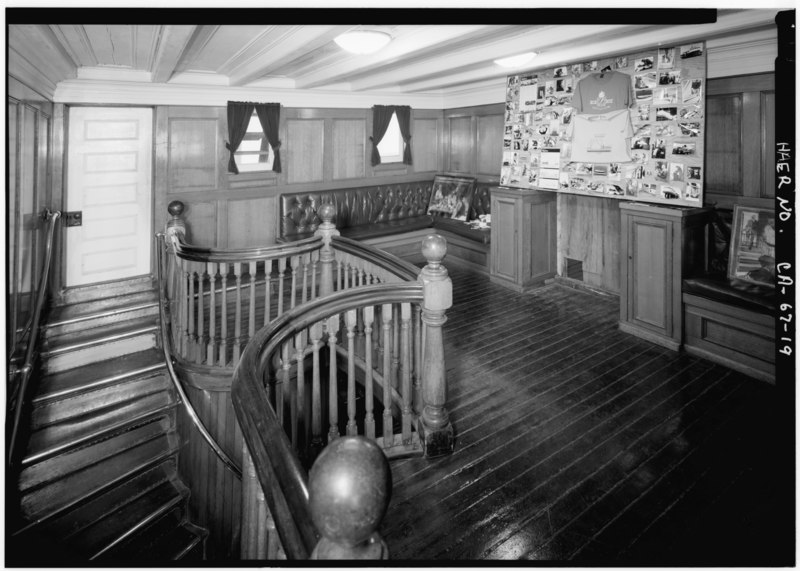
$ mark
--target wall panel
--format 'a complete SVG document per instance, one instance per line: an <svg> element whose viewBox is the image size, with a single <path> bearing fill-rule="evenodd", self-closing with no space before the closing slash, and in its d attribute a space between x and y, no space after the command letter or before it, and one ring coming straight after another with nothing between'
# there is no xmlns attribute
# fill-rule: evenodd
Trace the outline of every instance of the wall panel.
<svg viewBox="0 0 800 571"><path fill-rule="evenodd" d="M332 150L333 154L332 167L332 179L361 178L365 177L365 165L366 121L362 119L333 119L332 124Z"/></svg>
<svg viewBox="0 0 800 571"><path fill-rule="evenodd" d="M218 120L214 118L170 118L168 125L168 192L173 193L217 189L219 163L218 158Z"/></svg>
<svg viewBox="0 0 800 571"><path fill-rule="evenodd" d="M493 115L482 115L477 117L476 173L479 175L496 176L500 176L500 166L502 159L502 146L504 123L502 114L497 114Z"/></svg>
<svg viewBox="0 0 800 571"><path fill-rule="evenodd" d="M286 164L288 183L323 181L324 151L324 119L293 119L287 121L287 139L286 144L282 146L283 158Z"/></svg>
<svg viewBox="0 0 800 571"><path fill-rule="evenodd" d="M426 118L422 119L414 119L412 127L412 159L415 172L437 171L439 163L439 120L435 118Z"/></svg>
<svg viewBox="0 0 800 571"><path fill-rule="evenodd" d="M187 222L187 238L190 243L200 246L209 247L219 247L217 232L217 201L211 200L209 201L183 201L185 205L184 218Z"/></svg>
<svg viewBox="0 0 800 571"><path fill-rule="evenodd" d="M462 117L451 117L449 120L449 171L463 173L473 173L473 154L472 117L468 116Z"/></svg>
<svg viewBox="0 0 800 571"><path fill-rule="evenodd" d="M277 206L276 198L272 197L238 200L229 200L227 204L227 233L225 247L230 248L242 248L269 245L274 243L276 231L275 224L275 210Z"/></svg>

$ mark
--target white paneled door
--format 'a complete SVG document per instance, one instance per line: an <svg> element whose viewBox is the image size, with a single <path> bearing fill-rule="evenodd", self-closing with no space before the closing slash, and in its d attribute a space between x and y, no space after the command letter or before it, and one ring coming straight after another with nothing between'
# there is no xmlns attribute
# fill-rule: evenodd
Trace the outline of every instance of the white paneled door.
<svg viewBox="0 0 800 571"><path fill-rule="evenodd" d="M151 270L152 138L152 108L124 108L72 107L69 113L67 211L82 211L82 225L66 228L66 246L67 286L76 286L148 274Z"/></svg>

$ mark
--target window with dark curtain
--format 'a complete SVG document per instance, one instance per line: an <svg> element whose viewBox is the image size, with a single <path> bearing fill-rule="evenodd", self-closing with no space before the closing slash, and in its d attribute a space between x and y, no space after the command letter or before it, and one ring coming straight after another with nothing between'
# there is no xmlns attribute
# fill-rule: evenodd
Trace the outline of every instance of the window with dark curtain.
<svg viewBox="0 0 800 571"><path fill-rule="evenodd" d="M380 165L381 161L380 153L378 149L378 145L385 134L395 110L394 106L375 105L373 108L373 135L369 138L372 143L372 151L371 162L372 166Z"/></svg>
<svg viewBox="0 0 800 571"><path fill-rule="evenodd" d="M412 164L411 146L410 143L411 138L410 129L410 124L411 110L410 106L395 106L394 110L397 116L398 123L404 143L403 159L402 163L410 165Z"/></svg>
<svg viewBox="0 0 800 571"><path fill-rule="evenodd" d="M227 107L228 129L229 141L225 144L230 153L228 171L235 174L239 174L239 169L236 164L235 154L247 133L248 125L254 109L258 117L265 137L272 149L274 154L273 158L272 171L281 173L280 151L279 150L281 143L278 137L280 113L280 103L260 103L228 101Z"/></svg>

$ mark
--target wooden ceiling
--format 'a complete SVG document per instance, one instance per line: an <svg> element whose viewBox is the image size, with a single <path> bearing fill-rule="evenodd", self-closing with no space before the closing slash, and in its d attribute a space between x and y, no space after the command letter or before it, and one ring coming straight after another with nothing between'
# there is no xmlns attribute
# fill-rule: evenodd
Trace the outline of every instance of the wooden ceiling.
<svg viewBox="0 0 800 571"><path fill-rule="evenodd" d="M68 79L115 79L154 84L260 88L352 93L439 94L492 84L514 72L494 64L495 59L533 50L540 55L525 67L529 69L598 58L659 45L669 45L773 26L776 10L720 10L714 23L685 25L623 24L498 25L494 24L440 25L403 25L385 26L394 38L387 47L374 55L352 55L342 50L333 40L339 34L357 25L176 25L22 24L9 26L9 45L55 81Z"/></svg>

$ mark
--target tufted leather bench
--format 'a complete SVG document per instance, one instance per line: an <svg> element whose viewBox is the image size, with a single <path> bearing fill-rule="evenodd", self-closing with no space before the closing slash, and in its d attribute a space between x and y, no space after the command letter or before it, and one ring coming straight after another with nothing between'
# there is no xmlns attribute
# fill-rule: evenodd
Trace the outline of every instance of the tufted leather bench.
<svg viewBox="0 0 800 571"><path fill-rule="evenodd" d="M432 188L432 180L419 182L349 188L286 194L280 195L280 207L279 242L293 241L312 236L321 222L317 214L318 207L324 203L332 203L336 208L335 224L342 236L360 240L365 240L406 233L429 228L450 233L484 245L490 244L490 229L474 229L464 222L426 214ZM469 220L476 219L480 214L490 214L490 184L478 184L470 208Z"/></svg>

